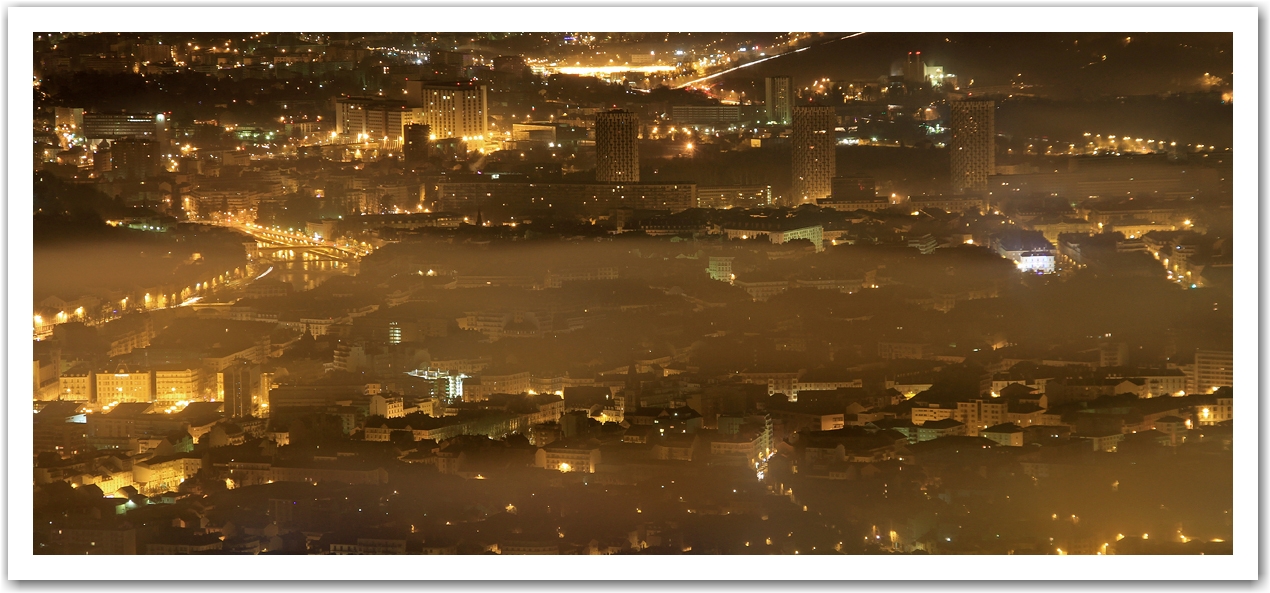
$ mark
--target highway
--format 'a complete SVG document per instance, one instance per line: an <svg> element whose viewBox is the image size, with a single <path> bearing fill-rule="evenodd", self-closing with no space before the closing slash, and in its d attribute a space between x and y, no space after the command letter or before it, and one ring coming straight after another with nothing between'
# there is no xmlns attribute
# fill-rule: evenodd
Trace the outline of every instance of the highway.
<svg viewBox="0 0 1270 593"><path fill-rule="evenodd" d="M675 85L675 88L686 88L730 73L745 68L774 59L799 53L820 45L831 43L860 36L865 34L865 32L857 32L842 37L822 41L796 49L768 56L736 66L702 77L681 83Z"/></svg>

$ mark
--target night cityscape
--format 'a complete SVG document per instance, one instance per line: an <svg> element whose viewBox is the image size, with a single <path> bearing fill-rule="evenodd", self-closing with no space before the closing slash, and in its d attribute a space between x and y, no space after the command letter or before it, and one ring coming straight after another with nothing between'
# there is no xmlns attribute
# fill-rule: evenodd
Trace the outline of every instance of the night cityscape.
<svg viewBox="0 0 1270 593"><path fill-rule="evenodd" d="M35 33L33 40L33 553L52 555L1232 555L1234 547L1234 47L1231 33Z"/></svg>

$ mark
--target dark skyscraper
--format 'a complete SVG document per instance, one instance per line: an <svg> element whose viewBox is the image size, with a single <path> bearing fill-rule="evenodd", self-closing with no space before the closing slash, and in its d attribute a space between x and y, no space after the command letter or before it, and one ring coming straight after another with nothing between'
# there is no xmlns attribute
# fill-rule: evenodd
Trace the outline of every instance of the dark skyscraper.
<svg viewBox="0 0 1270 593"><path fill-rule="evenodd" d="M792 117L792 82L790 77L786 76L766 77L765 86L765 102L768 121L774 122L784 125L790 124Z"/></svg>
<svg viewBox="0 0 1270 593"><path fill-rule="evenodd" d="M404 127L404 136L403 153L407 164L418 164L426 161L430 155L430 141L431 127L426 124L409 124Z"/></svg>
<svg viewBox="0 0 1270 593"><path fill-rule="evenodd" d="M621 110L614 110L598 114L596 122L596 181L603 183L639 183L639 161L638 140L639 120L636 114Z"/></svg>
<svg viewBox="0 0 1270 593"><path fill-rule="evenodd" d="M143 180L156 175L159 170L159 144L151 138L130 138L118 139L112 143L110 150L111 165L115 176L120 179L129 180Z"/></svg>
<svg viewBox="0 0 1270 593"><path fill-rule="evenodd" d="M921 84L927 81L925 70L926 66L922 59L921 52L909 52L907 56L904 68L904 82L911 84Z"/></svg>
<svg viewBox="0 0 1270 593"><path fill-rule="evenodd" d="M247 360L238 360L219 373L224 405L224 411L227 417L233 418L251 416L253 411L252 392L253 377L258 374L258 369Z"/></svg>
<svg viewBox="0 0 1270 593"><path fill-rule="evenodd" d="M995 172L995 147L994 102L989 100L964 100L951 102L951 141L950 146L952 182L953 190L959 193L987 191L988 177Z"/></svg>
<svg viewBox="0 0 1270 593"><path fill-rule="evenodd" d="M809 203L832 196L832 181L836 174L835 141L836 114L831 106L801 106L793 108L792 152L793 158L793 200L794 204Z"/></svg>

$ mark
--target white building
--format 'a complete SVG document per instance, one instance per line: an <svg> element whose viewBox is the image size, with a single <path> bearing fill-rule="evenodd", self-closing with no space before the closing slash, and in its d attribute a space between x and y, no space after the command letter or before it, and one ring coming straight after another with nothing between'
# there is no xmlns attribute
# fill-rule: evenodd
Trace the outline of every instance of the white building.
<svg viewBox="0 0 1270 593"><path fill-rule="evenodd" d="M1055 247L1038 231L1015 231L993 238L993 246L1001 256L1014 262L1020 271L1047 274L1055 272Z"/></svg>

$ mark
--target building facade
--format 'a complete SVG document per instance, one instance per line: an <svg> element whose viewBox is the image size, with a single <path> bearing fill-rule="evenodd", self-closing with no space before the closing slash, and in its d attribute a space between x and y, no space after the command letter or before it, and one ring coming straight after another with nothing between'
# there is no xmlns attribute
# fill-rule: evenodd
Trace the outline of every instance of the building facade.
<svg viewBox="0 0 1270 593"><path fill-rule="evenodd" d="M336 131L340 135L354 141L385 141L400 143L404 140L405 126L414 123L414 115L411 109L402 103L374 99L352 98L341 98L336 100Z"/></svg>
<svg viewBox="0 0 1270 593"><path fill-rule="evenodd" d="M253 412L253 376L259 373L249 361L238 361L221 371L218 375L224 408L226 416L233 418L251 416Z"/></svg>
<svg viewBox="0 0 1270 593"><path fill-rule="evenodd" d="M97 403L103 405L113 403L136 403L153 401L152 376L150 372L122 372L118 373L97 373L96 380Z"/></svg>
<svg viewBox="0 0 1270 593"><path fill-rule="evenodd" d="M619 110L596 114L596 181L602 183L639 183L639 154L638 143L639 121L637 114Z"/></svg>
<svg viewBox="0 0 1270 593"><path fill-rule="evenodd" d="M487 86L469 81L442 82L406 81L406 98L408 107L416 108L414 122L430 126L430 134L436 138L458 138L470 142L482 142L487 138L488 116Z"/></svg>
<svg viewBox="0 0 1270 593"><path fill-rule="evenodd" d="M84 113L82 117L83 125L83 134L90 142L96 140L113 140L128 137L148 137L155 138L159 137L166 127L165 117L161 114L143 113Z"/></svg>
<svg viewBox="0 0 1270 593"><path fill-rule="evenodd" d="M1196 351L1195 357L1194 386L1193 393L1210 393L1221 387L1233 386L1233 352L1201 349Z"/></svg>
<svg viewBox="0 0 1270 593"><path fill-rule="evenodd" d="M793 161L793 200L796 204L813 203L817 200L831 197L836 173L835 140L836 116L832 107L818 106L800 106L793 109L792 149Z"/></svg>
<svg viewBox="0 0 1270 593"><path fill-rule="evenodd" d="M952 180L953 190L959 193L987 191L988 187L988 176L995 172L995 124L994 120L995 102L978 100L951 101L951 140L950 145Z"/></svg>
<svg viewBox="0 0 1270 593"><path fill-rule="evenodd" d="M734 124L740 120L739 105L672 105L671 117L674 122L683 125L705 125Z"/></svg>
<svg viewBox="0 0 1270 593"><path fill-rule="evenodd" d="M403 150L404 157L407 164L417 164L427 161L430 156L430 147L431 127L426 124L413 123L405 126Z"/></svg>
<svg viewBox="0 0 1270 593"><path fill-rule="evenodd" d="M770 185L739 185L735 186L699 186L697 190L698 198L698 207L716 209L765 207L772 205L772 194Z"/></svg>
<svg viewBox="0 0 1270 593"><path fill-rule="evenodd" d="M154 370L155 384L155 393L157 401L170 403L180 401L190 401L201 399L202 393L201 371L197 368L189 369L163 370Z"/></svg>
<svg viewBox="0 0 1270 593"><path fill-rule="evenodd" d="M157 175L159 171L160 156L159 145L155 140L147 138L125 138L114 141L110 148L111 165L115 175L120 179L131 180L143 180Z"/></svg>
<svg viewBox="0 0 1270 593"><path fill-rule="evenodd" d="M628 208L677 211L698 207L697 185L688 183L646 184L633 183L611 184L534 183L493 181L489 182L461 182L436 184L430 198L436 211L475 214L481 208L487 216L502 208L517 210L540 210L554 212L571 211L589 213L603 212L616 208Z"/></svg>
<svg viewBox="0 0 1270 593"><path fill-rule="evenodd" d="M789 125L792 120L793 91L791 78L787 76L778 76L776 77L766 77L765 82L765 100L768 121L783 125Z"/></svg>

